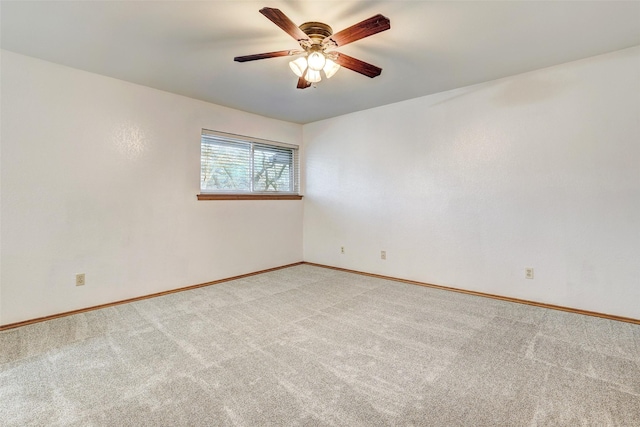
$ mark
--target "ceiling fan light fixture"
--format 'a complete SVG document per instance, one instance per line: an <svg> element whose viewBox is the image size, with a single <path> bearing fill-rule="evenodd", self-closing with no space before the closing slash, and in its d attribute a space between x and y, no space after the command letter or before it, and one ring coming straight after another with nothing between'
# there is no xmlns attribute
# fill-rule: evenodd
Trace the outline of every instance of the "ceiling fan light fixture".
<svg viewBox="0 0 640 427"><path fill-rule="evenodd" d="M289 66L296 76L300 77L304 77L303 76L307 68L307 61L305 57L301 57L293 61L289 62Z"/></svg>
<svg viewBox="0 0 640 427"><path fill-rule="evenodd" d="M313 51L315 52L310 53L307 60L309 68L314 71L318 72L324 68L326 63L326 58L322 53L318 51Z"/></svg>
<svg viewBox="0 0 640 427"><path fill-rule="evenodd" d="M321 78L320 71L312 70L314 69L309 68L306 73L304 79L308 82L312 83L316 83L321 81Z"/></svg>
<svg viewBox="0 0 640 427"><path fill-rule="evenodd" d="M340 65L339 65L330 59L326 57L326 63L323 69L324 72L328 80L330 78L340 69Z"/></svg>

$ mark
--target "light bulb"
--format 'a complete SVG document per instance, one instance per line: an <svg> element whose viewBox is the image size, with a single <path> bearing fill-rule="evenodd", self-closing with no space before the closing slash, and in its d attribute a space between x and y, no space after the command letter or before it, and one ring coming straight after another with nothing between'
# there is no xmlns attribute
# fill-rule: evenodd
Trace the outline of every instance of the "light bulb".
<svg viewBox="0 0 640 427"><path fill-rule="evenodd" d="M318 71L322 70L325 65L326 60L324 55L317 51L313 51L308 57L308 65L311 70Z"/></svg>
<svg viewBox="0 0 640 427"><path fill-rule="evenodd" d="M314 70L310 67L307 71L307 72L304 78L307 81L312 83L316 83L321 81L321 76L319 71Z"/></svg>
<svg viewBox="0 0 640 427"><path fill-rule="evenodd" d="M302 57L290 62L289 65L292 70L298 77L303 77L304 73L307 68L307 61L305 57Z"/></svg>
<svg viewBox="0 0 640 427"><path fill-rule="evenodd" d="M327 78L331 78L340 68L340 65L339 65L330 59L326 58L326 63L323 69L325 74Z"/></svg>

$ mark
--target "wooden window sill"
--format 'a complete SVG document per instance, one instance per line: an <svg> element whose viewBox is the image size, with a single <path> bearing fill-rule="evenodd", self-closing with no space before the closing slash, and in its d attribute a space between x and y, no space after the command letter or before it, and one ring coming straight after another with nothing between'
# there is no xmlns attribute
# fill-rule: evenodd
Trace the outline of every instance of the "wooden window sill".
<svg viewBox="0 0 640 427"><path fill-rule="evenodd" d="M274 195L266 194L198 194L197 197L198 200L301 200L303 196L294 194L272 194Z"/></svg>

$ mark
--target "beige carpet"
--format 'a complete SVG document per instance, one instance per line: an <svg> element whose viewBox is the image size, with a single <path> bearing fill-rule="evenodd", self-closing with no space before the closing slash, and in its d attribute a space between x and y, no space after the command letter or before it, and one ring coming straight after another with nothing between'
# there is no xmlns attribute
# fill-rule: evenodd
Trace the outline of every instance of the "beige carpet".
<svg viewBox="0 0 640 427"><path fill-rule="evenodd" d="M0 426L266 426L424 426L640 426L640 326L393 282L306 265L301 265L226 283L63 318L0 333Z"/></svg>

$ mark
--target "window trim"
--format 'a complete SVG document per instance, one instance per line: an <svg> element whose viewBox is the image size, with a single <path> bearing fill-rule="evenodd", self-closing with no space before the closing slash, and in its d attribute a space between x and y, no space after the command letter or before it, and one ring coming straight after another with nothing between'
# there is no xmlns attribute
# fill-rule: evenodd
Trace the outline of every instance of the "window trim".
<svg viewBox="0 0 640 427"><path fill-rule="evenodd" d="M197 200L301 200L304 196L297 194L285 194L281 193L267 194L262 193L244 194L240 194L236 193L232 194L206 193L201 193L197 195Z"/></svg>
<svg viewBox="0 0 640 427"><path fill-rule="evenodd" d="M223 138L230 142L247 143L251 143L251 152L253 152L255 145L270 146L293 149L296 157L292 164L294 176L293 186L297 188L298 192L236 192L232 191L204 192L200 187L200 192L197 196L197 200L300 200L304 197L300 194L300 149L299 145L285 143L242 135L205 129L202 129L201 136L201 148L202 146L202 137L208 135L215 137ZM251 176L253 176L253 160L251 163Z"/></svg>

